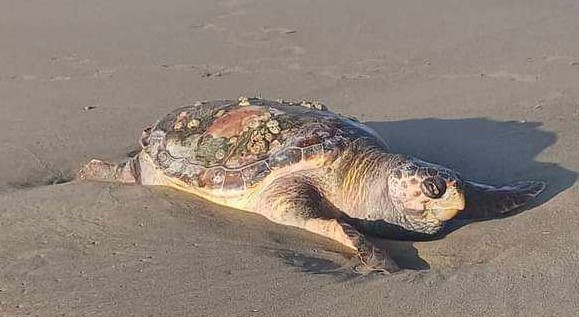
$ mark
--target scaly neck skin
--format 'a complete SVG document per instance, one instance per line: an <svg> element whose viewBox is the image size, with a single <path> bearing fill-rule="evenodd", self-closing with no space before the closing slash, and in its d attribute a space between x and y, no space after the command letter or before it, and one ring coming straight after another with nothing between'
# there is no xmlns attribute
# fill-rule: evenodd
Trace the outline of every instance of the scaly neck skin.
<svg viewBox="0 0 579 317"><path fill-rule="evenodd" d="M391 173L395 173L401 166L412 163L413 159L404 155L387 153L383 148L368 146L359 146L346 151L341 159L335 162L333 177L335 188L339 189L329 197L333 204L350 217L361 227L379 236L393 238L402 238L428 236L435 234L442 228L443 223L438 220L428 220L420 218L414 218L396 207L389 196L388 179Z"/></svg>
<svg viewBox="0 0 579 317"><path fill-rule="evenodd" d="M335 188L340 188L335 193L331 199L335 205L352 218L374 220L381 219L393 223L397 223L399 219L396 219L398 214L388 196L388 189L387 182L391 167L404 160L404 156L385 152L382 148L372 147L358 147L347 151L344 155L335 165Z"/></svg>

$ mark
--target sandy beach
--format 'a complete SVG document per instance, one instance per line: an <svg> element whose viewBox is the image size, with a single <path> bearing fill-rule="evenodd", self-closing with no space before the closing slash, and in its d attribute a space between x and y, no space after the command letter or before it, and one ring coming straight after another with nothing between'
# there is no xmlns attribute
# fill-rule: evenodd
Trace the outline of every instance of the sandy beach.
<svg viewBox="0 0 579 317"><path fill-rule="evenodd" d="M1 0L0 9L0 316L573 316L579 316L579 68L579 2L570 0L451 1L233 0L224 1L146 0L71 1ZM236 212L171 189L69 180L90 157L119 161L138 148L137 140L143 128L174 108L200 100L235 99L240 96L258 96L269 99L320 100L334 111L357 117L384 137L392 150L451 167L469 179L499 185L518 180L544 180L548 188L529 209L512 217L470 224L437 241L374 241L389 251L404 270L395 274L355 275L347 268L352 264L338 244L303 231L272 224L258 215Z"/></svg>

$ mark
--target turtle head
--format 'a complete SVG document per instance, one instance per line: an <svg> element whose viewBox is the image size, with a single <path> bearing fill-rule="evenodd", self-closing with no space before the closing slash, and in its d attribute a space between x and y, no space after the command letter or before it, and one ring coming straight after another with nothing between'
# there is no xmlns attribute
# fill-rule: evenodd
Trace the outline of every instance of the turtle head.
<svg viewBox="0 0 579 317"><path fill-rule="evenodd" d="M416 232L431 234L435 233L441 228L443 223L453 218L465 208L465 198L463 188L463 182L457 173L447 168L415 159L408 158L401 164L393 168L388 177L388 196L394 207L398 224L408 230Z"/></svg>

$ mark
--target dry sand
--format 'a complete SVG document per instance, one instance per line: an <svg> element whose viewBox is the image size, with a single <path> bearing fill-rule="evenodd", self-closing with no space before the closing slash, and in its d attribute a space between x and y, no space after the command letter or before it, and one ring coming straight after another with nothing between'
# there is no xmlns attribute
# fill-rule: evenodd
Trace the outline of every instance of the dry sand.
<svg viewBox="0 0 579 317"><path fill-rule="evenodd" d="M124 0L80 1L0 0L0 316L533 316L579 316L579 191L576 182L579 160L579 4L575 0L465 1L337 1L256 1ZM453 167L471 179L497 184L534 178L547 181L549 188L533 208L510 218L467 225L441 240L426 242L382 242L406 270L394 275L351 276L343 267L349 264L335 244L298 230L278 227L255 215L236 213L168 189L81 182L46 185L67 180L89 157L120 159L135 148L140 129L175 107L201 99L234 98L240 95L321 100L337 111L357 116L387 138L393 149ZM338 268L331 274L313 273Z"/></svg>

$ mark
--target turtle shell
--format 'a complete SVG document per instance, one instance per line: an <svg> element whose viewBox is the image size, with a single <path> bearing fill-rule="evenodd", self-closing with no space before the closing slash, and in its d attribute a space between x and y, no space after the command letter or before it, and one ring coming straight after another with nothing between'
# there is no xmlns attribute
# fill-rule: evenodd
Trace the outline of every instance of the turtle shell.
<svg viewBox="0 0 579 317"><path fill-rule="evenodd" d="M144 131L141 141L144 151L165 175L178 179L188 186L200 187L211 190L242 190L256 186L273 172L292 166L299 170L298 164L305 161L317 162L315 166L322 167L334 161L352 141L363 138L383 146L383 141L370 130L356 121L328 111L320 104L307 102L295 103L257 99L241 98L237 101L225 100L205 102L179 108L168 114L151 127Z"/></svg>

